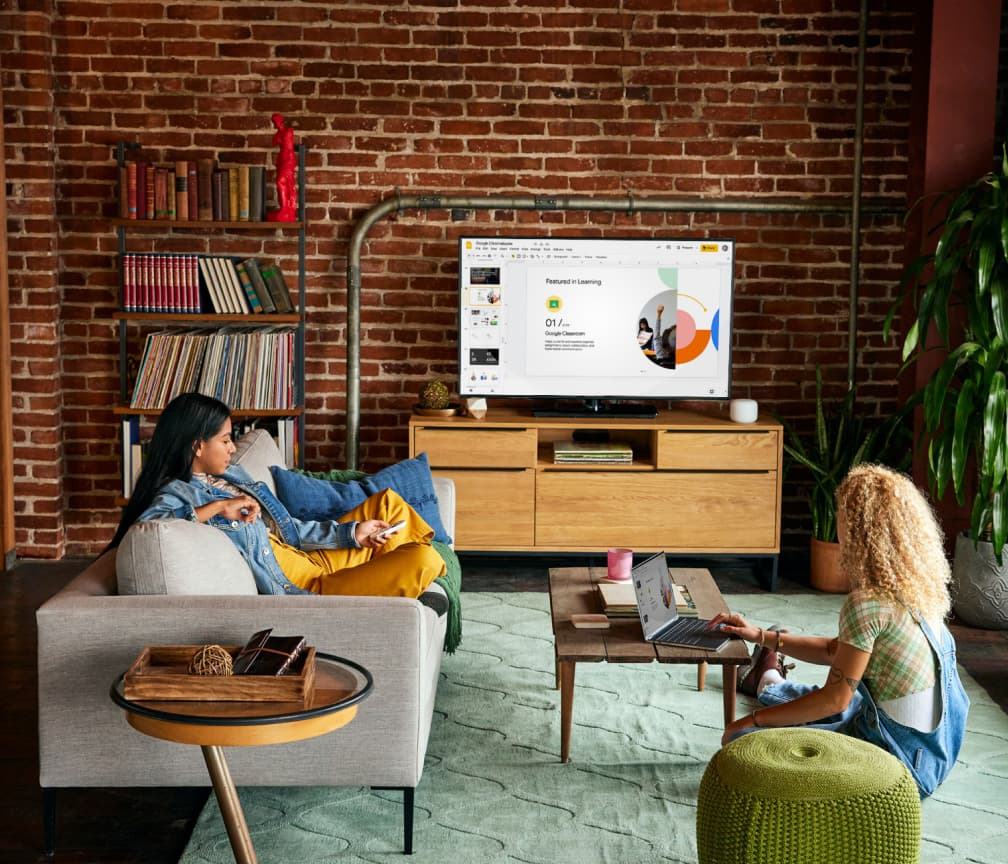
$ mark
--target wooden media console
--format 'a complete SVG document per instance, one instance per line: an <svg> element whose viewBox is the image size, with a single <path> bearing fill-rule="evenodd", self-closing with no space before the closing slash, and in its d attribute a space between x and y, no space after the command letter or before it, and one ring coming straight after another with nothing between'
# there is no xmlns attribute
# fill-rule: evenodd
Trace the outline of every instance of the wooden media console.
<svg viewBox="0 0 1008 864"><path fill-rule="evenodd" d="M614 546L627 546L636 552L661 551L674 555L757 557L770 562L770 589L775 588L780 539L782 452L783 430L779 424L761 419L751 424L736 424L727 418L684 410L662 411L653 419L598 417L536 417L526 410L494 407L480 420L459 416L439 418L413 416L410 421L410 456L426 452L434 475L451 477L457 492L455 547L461 551L565 553L601 553ZM615 448L628 444L633 460L624 464L554 462L554 444L587 439Z"/></svg>

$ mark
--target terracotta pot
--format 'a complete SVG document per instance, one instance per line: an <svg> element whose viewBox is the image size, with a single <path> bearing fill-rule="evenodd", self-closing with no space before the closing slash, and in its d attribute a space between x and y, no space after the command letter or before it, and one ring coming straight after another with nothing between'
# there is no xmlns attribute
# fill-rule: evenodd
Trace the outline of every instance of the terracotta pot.
<svg viewBox="0 0 1008 864"><path fill-rule="evenodd" d="M840 545L836 542L826 542L810 537L810 583L813 588L830 593L846 593L850 591L849 579L841 572L839 564L840 552Z"/></svg>

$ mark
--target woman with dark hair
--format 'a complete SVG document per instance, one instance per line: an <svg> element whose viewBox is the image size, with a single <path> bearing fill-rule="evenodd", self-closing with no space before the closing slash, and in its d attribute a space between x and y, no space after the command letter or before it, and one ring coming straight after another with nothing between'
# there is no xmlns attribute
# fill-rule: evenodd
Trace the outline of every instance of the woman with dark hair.
<svg viewBox="0 0 1008 864"><path fill-rule="evenodd" d="M160 416L149 446L147 458L109 548L117 547L130 527L137 521L177 518L206 523L224 532L249 564L261 594L301 593L418 596L446 570L443 559L431 545L434 530L392 489L377 493L337 520L296 520L263 482L255 481L241 466L229 464L235 447L231 437L232 427L229 408L219 400L197 393L186 393L172 400Z"/></svg>

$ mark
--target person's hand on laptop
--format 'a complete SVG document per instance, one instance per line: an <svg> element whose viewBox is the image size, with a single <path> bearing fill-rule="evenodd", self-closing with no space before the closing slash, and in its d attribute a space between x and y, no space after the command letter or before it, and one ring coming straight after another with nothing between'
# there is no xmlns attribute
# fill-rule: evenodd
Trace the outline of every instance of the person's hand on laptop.
<svg viewBox="0 0 1008 864"><path fill-rule="evenodd" d="M708 629L719 629L728 634L739 637L748 642L755 642L759 641L762 630L746 621L742 616L736 613L719 613L709 620Z"/></svg>

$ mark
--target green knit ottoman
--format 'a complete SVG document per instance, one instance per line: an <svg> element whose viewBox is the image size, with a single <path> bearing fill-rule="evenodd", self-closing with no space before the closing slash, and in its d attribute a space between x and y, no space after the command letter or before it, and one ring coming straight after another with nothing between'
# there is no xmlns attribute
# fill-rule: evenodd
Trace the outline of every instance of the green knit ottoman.
<svg viewBox="0 0 1008 864"><path fill-rule="evenodd" d="M710 761L700 784L696 829L699 864L916 864L920 859L920 803L917 788L904 764L878 747L838 733L798 728L768 729L743 736L723 747Z"/></svg>

